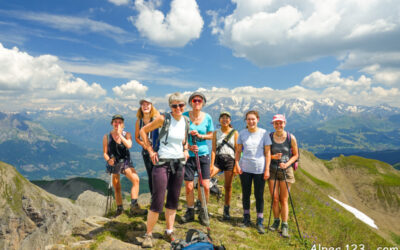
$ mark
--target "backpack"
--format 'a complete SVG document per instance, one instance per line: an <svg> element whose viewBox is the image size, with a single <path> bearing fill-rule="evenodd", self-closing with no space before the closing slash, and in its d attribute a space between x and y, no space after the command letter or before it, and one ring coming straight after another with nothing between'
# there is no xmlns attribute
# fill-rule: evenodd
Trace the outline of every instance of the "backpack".
<svg viewBox="0 0 400 250"><path fill-rule="evenodd" d="M222 245L218 246L213 245L212 240L208 235L199 230L195 229L190 229L186 234L186 239L184 240L176 240L171 243L171 249L176 250L212 250L216 249L219 250L223 250L226 248Z"/></svg>
<svg viewBox="0 0 400 250"><path fill-rule="evenodd" d="M155 152L157 152L159 148L159 141L158 139L159 135L159 131L160 130L156 129L152 131L151 131L148 136L149 139ZM139 122L139 129L146 125L144 125L143 119L140 119ZM152 116L150 119L150 123L151 122L154 120Z"/></svg>
<svg viewBox="0 0 400 250"><path fill-rule="evenodd" d="M222 192L218 186L217 183L218 183L218 179L214 177L210 179L210 188L209 186L210 192L211 194L215 194L216 195L218 200L222 197Z"/></svg>
<svg viewBox="0 0 400 250"><path fill-rule="evenodd" d="M291 135L288 131L287 134L287 139L290 146L289 157L290 158L292 157L293 153L293 149L291 143ZM298 169L298 168L300 156L300 152L297 145L298 157L298 159L291 165L295 171L296 170ZM270 135L271 141L273 138L273 136L274 132L271 132Z"/></svg>
<svg viewBox="0 0 400 250"><path fill-rule="evenodd" d="M220 145L217 146L216 150L216 154L219 154L220 151L225 144L228 145L235 153L235 149L233 144L232 146L229 142L229 141L234 134L236 130L234 129L232 129L229 133L223 140Z"/></svg>
<svg viewBox="0 0 400 250"><path fill-rule="evenodd" d="M167 112L166 112L162 114L165 117L163 125L160 132L159 132L157 140L156 145L159 145L161 137L162 138L165 134L165 138L163 142L160 142L166 145L168 144L168 137L169 129L171 122L171 113ZM190 126L190 122L189 117L185 116L182 117L185 119L185 144L188 140L188 138Z"/></svg>

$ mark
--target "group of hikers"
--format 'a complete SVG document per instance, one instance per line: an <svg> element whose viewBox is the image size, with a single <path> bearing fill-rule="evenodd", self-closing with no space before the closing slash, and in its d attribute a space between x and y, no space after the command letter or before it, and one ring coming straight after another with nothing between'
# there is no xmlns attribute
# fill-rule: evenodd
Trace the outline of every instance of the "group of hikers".
<svg viewBox="0 0 400 250"><path fill-rule="evenodd" d="M187 99L192 111L184 111L187 105L185 96L178 92L169 95L168 102L171 112L159 113L148 98L141 99L135 126L135 140L142 148L142 154L148 177L151 199L150 211L142 210L137 201L139 189L139 178L130 159L129 150L132 146L132 135L124 130L124 118L120 115L113 115L111 122L113 130L103 138L103 147L104 157L111 169L117 207L116 216L123 212L119 175L123 174L132 182L130 214L143 214L147 212L147 227L142 247L153 247L152 233L165 204L165 218L166 222L165 239L170 242L174 241L173 230L183 180L185 184L187 210L181 218L183 224L195 220L194 179L199 166L204 188L206 204L209 200L209 180L220 172L224 173L225 202L223 212L223 220L230 220L230 204L232 192L232 183L235 175L239 174L242 190L243 226L252 226L250 215L250 198L253 184L257 211L256 228L260 234L265 233L263 222L265 181L267 182L272 199L273 223L268 229L277 232L281 226L282 237L289 237L288 224L288 196L291 184L295 182L293 166L299 156L296 138L285 131L286 119L284 115L278 114L273 116L272 123L275 131L271 133L258 126L260 118L257 110L250 110L245 115L246 128L238 132L231 126L231 113L224 111L219 114L220 129L215 130L211 116L202 110L206 104L206 98L203 93L195 92ZM203 224L208 217L207 209L200 208L198 220ZM206 140L212 140L211 154ZM203 199L198 191L198 200Z"/></svg>

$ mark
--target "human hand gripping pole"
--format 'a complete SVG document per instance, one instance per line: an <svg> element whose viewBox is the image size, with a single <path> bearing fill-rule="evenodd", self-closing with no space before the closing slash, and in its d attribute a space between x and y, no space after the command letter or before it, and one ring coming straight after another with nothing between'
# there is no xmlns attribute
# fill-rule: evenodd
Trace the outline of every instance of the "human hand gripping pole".
<svg viewBox="0 0 400 250"><path fill-rule="evenodd" d="M203 180L201 171L200 162L199 158L198 151L194 151L196 162L197 169L199 180L201 196L201 205L203 210L205 214L205 222L207 229L208 234L210 235L210 225L209 220L207 207L205 193L203 184ZM196 146L197 146L197 138L196 136L192 136L192 144Z"/></svg>

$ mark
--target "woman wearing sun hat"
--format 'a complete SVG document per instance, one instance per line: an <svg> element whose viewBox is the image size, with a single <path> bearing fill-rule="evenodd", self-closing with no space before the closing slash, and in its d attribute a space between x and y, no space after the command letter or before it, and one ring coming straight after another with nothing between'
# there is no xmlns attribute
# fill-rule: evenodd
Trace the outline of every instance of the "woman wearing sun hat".
<svg viewBox="0 0 400 250"><path fill-rule="evenodd" d="M122 202L121 186L120 179L120 174L124 174L132 183L131 194L131 214L142 214L146 211L141 209L137 201L139 190L139 178L132 163L129 150L132 146L132 138L130 133L124 131L124 119L122 115L113 115L111 122L113 129L109 134L105 134L103 138L103 155L112 174L112 180L115 191L115 196L117 207L116 216L120 215L123 211Z"/></svg>
<svg viewBox="0 0 400 250"><path fill-rule="evenodd" d="M183 223L189 222L194 220L194 176L196 171L197 173L196 158L194 152L198 152L200 163L201 172L203 180L203 185L207 203L208 201L209 193L210 171L210 166L209 149L206 140L211 140L213 136L214 126L210 115L202 111L202 109L206 103L206 99L203 93L199 92L193 92L187 101L192 108L192 111L186 112L182 114L190 118L190 131L191 137L197 137L197 145L193 145L192 140L189 139L190 146L189 157L185 167L185 185L187 205L187 210L185 214L182 218ZM199 220L201 223L205 223L205 212L200 208ZM198 199L201 200L200 190L198 190ZM199 189L200 185L198 185Z"/></svg>
<svg viewBox="0 0 400 250"><path fill-rule="evenodd" d="M219 120L221 128L213 132L211 159L210 169L211 167L211 178L213 177L221 171L223 171L225 179L224 183L225 193L225 201L223 215L224 220L230 220L229 208L230 210L230 202L232 194L233 170L235 166L235 149L237 145L238 132L232 127L231 122L231 115L228 111L224 111L220 113Z"/></svg>
<svg viewBox="0 0 400 250"><path fill-rule="evenodd" d="M274 231L278 230L280 222L280 216L282 220L281 228L283 237L289 237L288 224L288 215L289 211L288 202L288 196L289 196L285 181L285 176L289 188L295 181L293 168L291 166L298 158L297 142L295 136L289 133L290 139L290 145L289 143L288 134L285 130L286 122L285 116L281 114L276 114L273 118L272 123L275 130L271 137L272 144L271 147L271 159L270 170L269 187L272 199L273 199L273 205L274 223L269 228L269 230ZM274 182L276 179L275 190L274 189Z"/></svg>
<svg viewBox="0 0 400 250"><path fill-rule="evenodd" d="M147 150L146 151L143 139L141 139L139 133L140 129L154 120L159 114L159 113L153 105L151 98L145 98L140 100L140 106L138 110L136 115L137 119L135 125L135 140L142 148L142 155L148 177L148 183L150 192L152 195L152 172L153 164L150 158L150 156ZM156 129L151 132L146 135L156 152L159 145L156 145L159 130Z"/></svg>

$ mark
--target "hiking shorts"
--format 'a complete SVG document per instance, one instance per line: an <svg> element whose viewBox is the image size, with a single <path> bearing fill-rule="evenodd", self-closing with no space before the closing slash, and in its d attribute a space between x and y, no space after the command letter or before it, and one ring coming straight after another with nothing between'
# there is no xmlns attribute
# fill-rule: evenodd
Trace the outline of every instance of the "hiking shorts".
<svg viewBox="0 0 400 250"><path fill-rule="evenodd" d="M293 167L288 167L285 172L286 172L286 181L289 183L295 183L295 180ZM280 169L279 168L276 176L276 180L281 181L285 181L284 175L284 171L283 171ZM276 168L270 168L270 176L269 180L274 180L275 178Z"/></svg>
<svg viewBox="0 0 400 250"><path fill-rule="evenodd" d="M129 168L134 168L132 162L118 162L120 163L115 163L114 166L111 166L107 164L106 168L108 173L117 174L124 174L125 176L125 170Z"/></svg>
<svg viewBox="0 0 400 250"><path fill-rule="evenodd" d="M235 163L235 159L230 156L231 155L226 154L222 154L220 155L216 155L215 161L214 164L216 167L222 171L232 171L234 167Z"/></svg>
<svg viewBox="0 0 400 250"><path fill-rule="evenodd" d="M154 212L161 213L163 210L163 205L164 205L166 190L167 192L167 197L165 207L172 210L176 210L178 206L179 198L185 169L181 165L173 174L170 170L169 162L165 164L153 167L152 172L152 180L153 178L152 187L153 193L151 197L151 201L150 210Z"/></svg>
<svg viewBox="0 0 400 250"><path fill-rule="evenodd" d="M185 166L185 171L184 180L187 181L193 181L194 179L195 172L197 172L196 157L189 157ZM204 156L199 156L200 165L202 177L204 179L210 179L210 160L209 155L202 155Z"/></svg>

